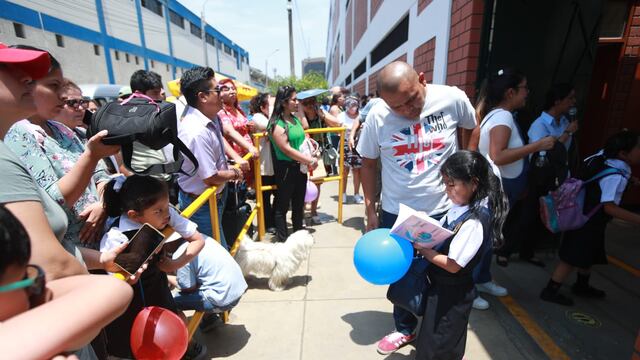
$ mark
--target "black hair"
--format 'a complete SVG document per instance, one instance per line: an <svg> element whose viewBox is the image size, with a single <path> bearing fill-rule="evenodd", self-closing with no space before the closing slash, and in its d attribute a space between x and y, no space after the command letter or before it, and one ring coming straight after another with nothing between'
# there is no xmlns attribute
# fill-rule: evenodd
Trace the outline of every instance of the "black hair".
<svg viewBox="0 0 640 360"><path fill-rule="evenodd" d="M61 69L61 65L53 55L49 52L45 50L35 47L28 45L18 44L16 45L12 45L8 47L15 49L29 50L46 52L49 56L50 60L50 66L49 73L55 70Z"/></svg>
<svg viewBox="0 0 640 360"><path fill-rule="evenodd" d="M458 180L467 183L475 182L477 187L468 205L472 214L472 217L479 218L484 199L487 198L488 202L487 206L491 214L491 230L494 247L498 247L502 242L502 228L509 209L508 201L505 195L499 178L495 174L488 160L478 152L465 150L461 150L448 157L441 167L440 171L443 176L453 180Z"/></svg>
<svg viewBox="0 0 640 360"><path fill-rule="evenodd" d="M261 112L261 108L266 104L264 103L268 103L268 98L269 94L267 93L258 93L257 95L253 97L250 101L249 110L250 108L250 114L262 113Z"/></svg>
<svg viewBox="0 0 640 360"><path fill-rule="evenodd" d="M550 110L555 104L558 101L565 99L571 92L575 88L571 84L567 83L559 83L553 85L546 95L543 109L546 111Z"/></svg>
<svg viewBox="0 0 640 360"><path fill-rule="evenodd" d="M640 139L640 134L634 131L628 130L623 130L609 137L606 142L603 150L605 158L614 159L618 158L619 152L629 152L636 146L638 146Z"/></svg>
<svg viewBox="0 0 640 360"><path fill-rule="evenodd" d="M142 70L136 70L132 75L130 79L130 86L133 93L137 91L144 94L146 91L162 88L162 80L160 75L152 71Z"/></svg>
<svg viewBox="0 0 640 360"><path fill-rule="evenodd" d="M168 188L166 182L161 181L150 176L132 175L125 180L119 191L114 191L114 186L117 180L113 179L105 185L104 198L104 207L108 216L113 217L119 216L130 209L140 213L151 206L164 197L168 196Z"/></svg>
<svg viewBox="0 0 640 360"><path fill-rule="evenodd" d="M198 93L210 90L210 80L215 77L215 73L212 68L208 67L195 66L184 73L180 80L180 92L184 95L188 105L193 107L197 107L198 101Z"/></svg>
<svg viewBox="0 0 640 360"><path fill-rule="evenodd" d="M274 104L274 108L269 121L268 128L273 133L275 123L280 119L284 119L283 114L285 110L284 103L289 100L292 94L296 91L295 87L291 86L283 86L279 87L276 95Z"/></svg>
<svg viewBox="0 0 640 360"><path fill-rule="evenodd" d="M339 98L342 96L346 97L343 93L340 93L332 95L330 103L332 106L337 104Z"/></svg>
<svg viewBox="0 0 640 360"><path fill-rule="evenodd" d="M512 68L506 68L495 72L484 81L479 94L476 108L481 118L483 118L504 99L506 91L510 89L517 89L520 83L526 78L524 74L517 70Z"/></svg>
<svg viewBox="0 0 640 360"><path fill-rule="evenodd" d="M325 97L323 97L321 103L323 105L329 105L329 98Z"/></svg>
<svg viewBox="0 0 640 360"><path fill-rule="evenodd" d="M30 258L30 242L28 234L21 223L4 205L0 205L0 277L10 265L26 266Z"/></svg>

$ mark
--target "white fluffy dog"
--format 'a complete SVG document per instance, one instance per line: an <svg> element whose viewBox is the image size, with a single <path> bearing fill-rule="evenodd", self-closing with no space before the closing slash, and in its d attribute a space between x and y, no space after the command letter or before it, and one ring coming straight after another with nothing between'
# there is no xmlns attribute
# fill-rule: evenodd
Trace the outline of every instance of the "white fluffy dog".
<svg viewBox="0 0 640 360"><path fill-rule="evenodd" d="M314 242L313 236L307 230L301 230L290 235L284 243L277 243L255 242L247 236L243 239L235 256L236 260L240 266L245 276L250 274L269 277L268 285L271 290L278 291L284 290L291 277L298 268L302 262L308 258L310 250Z"/></svg>

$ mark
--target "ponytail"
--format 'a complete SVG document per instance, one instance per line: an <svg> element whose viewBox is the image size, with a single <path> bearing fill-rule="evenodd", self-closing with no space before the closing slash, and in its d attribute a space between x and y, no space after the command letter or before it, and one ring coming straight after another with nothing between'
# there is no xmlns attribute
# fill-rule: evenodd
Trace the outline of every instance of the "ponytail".
<svg viewBox="0 0 640 360"><path fill-rule="evenodd" d="M524 74L517 70L510 68L505 68L497 71L489 76L484 80L479 93L476 108L481 120L504 99L506 91L510 89L517 89L518 86L525 78Z"/></svg>
<svg viewBox="0 0 640 360"><path fill-rule="evenodd" d="M117 217L130 210L133 210L139 213L150 207L165 196L168 196L168 188L166 183L149 176L133 175L127 178L121 176L114 178L106 184L103 197L104 199L104 209L109 217Z"/></svg>

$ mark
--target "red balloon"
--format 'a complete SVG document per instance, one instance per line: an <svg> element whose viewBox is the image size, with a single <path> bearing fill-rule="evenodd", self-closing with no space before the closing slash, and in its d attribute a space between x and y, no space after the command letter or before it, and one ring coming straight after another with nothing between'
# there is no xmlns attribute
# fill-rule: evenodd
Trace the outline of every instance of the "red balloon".
<svg viewBox="0 0 640 360"><path fill-rule="evenodd" d="M152 359L179 360L185 354L188 344L188 331L182 319L177 315L169 310L160 307L152 306L145 308L139 312L134 321L131 331L130 345L135 358L140 360L147 359Z"/></svg>

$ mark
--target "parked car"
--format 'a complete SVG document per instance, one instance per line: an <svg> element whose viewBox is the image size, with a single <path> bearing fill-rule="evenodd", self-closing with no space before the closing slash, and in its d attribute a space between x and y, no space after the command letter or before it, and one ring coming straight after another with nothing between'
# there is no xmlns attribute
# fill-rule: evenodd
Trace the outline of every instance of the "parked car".
<svg viewBox="0 0 640 360"><path fill-rule="evenodd" d="M82 89L83 96L97 101L101 106L110 101L114 101L118 98L121 88L126 85L110 84L81 84L78 86Z"/></svg>

